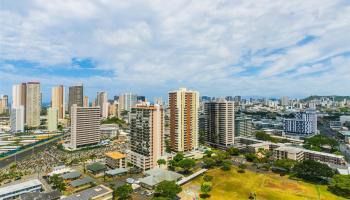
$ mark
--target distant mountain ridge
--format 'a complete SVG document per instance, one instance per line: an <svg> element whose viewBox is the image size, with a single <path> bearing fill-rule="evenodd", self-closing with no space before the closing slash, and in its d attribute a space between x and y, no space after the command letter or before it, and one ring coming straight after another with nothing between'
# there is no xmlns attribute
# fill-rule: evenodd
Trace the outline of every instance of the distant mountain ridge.
<svg viewBox="0 0 350 200"><path fill-rule="evenodd" d="M350 96L343 96L333 95L323 96L313 95L311 96L310 96L306 98L302 99L305 101L308 101L317 99L326 98L330 98L330 99L334 98L334 101L341 101L345 99L350 100Z"/></svg>

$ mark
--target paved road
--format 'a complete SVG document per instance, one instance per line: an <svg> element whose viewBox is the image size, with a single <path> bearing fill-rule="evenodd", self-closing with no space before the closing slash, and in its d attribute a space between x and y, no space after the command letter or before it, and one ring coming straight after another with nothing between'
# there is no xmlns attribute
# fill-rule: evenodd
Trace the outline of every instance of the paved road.
<svg viewBox="0 0 350 200"><path fill-rule="evenodd" d="M40 151L51 145L61 139L61 137L58 137L44 144L37 146L33 148L30 148L26 150L11 156L5 159L0 161L0 168L4 168L5 167L13 162L18 161L20 161L31 155L37 153L35 152Z"/></svg>

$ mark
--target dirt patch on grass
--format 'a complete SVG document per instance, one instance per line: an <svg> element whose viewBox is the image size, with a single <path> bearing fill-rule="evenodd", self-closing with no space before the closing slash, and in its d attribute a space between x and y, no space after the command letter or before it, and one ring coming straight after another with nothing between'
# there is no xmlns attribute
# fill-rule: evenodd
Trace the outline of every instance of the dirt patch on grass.
<svg viewBox="0 0 350 200"><path fill-rule="evenodd" d="M303 190L296 184L287 182L283 182L278 184L274 183L269 180L266 180L265 185L265 187L274 188L272 189L287 190L291 190L295 192L302 192Z"/></svg>

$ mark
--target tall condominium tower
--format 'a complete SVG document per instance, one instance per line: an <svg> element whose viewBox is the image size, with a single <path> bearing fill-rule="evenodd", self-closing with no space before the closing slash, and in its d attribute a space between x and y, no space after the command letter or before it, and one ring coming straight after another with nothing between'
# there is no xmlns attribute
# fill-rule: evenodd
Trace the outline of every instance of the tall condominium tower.
<svg viewBox="0 0 350 200"><path fill-rule="evenodd" d="M234 101L227 101L223 99L218 100L209 102L205 102L204 106L205 122L205 142L210 145L214 147L221 148L223 149L233 145L234 143L235 130L234 125L235 125L234 110Z"/></svg>
<svg viewBox="0 0 350 200"><path fill-rule="evenodd" d="M13 85L12 90L12 107L16 107L23 106L24 112L24 120L26 120L26 92L27 86L26 88L26 83L21 83L23 84Z"/></svg>
<svg viewBox="0 0 350 200"><path fill-rule="evenodd" d="M17 107L12 107L11 112L10 123L11 121L11 132L14 133L19 132L23 132L24 130L24 123L25 125L24 116L24 106L21 106L21 105Z"/></svg>
<svg viewBox="0 0 350 200"><path fill-rule="evenodd" d="M28 127L38 127L40 124L41 101L40 83L38 82L29 82L27 83L26 94L26 123Z"/></svg>
<svg viewBox="0 0 350 200"><path fill-rule="evenodd" d="M240 115L235 117L235 136L238 137L242 137L255 138L255 130L253 125L253 121L251 117L250 116Z"/></svg>
<svg viewBox="0 0 350 200"><path fill-rule="evenodd" d="M157 166L157 160L163 155L164 147L164 137L163 139L164 131L164 112L162 106L157 104L151 105L145 103L136 106L131 109L131 129L130 133L131 139L131 151L128 156L132 164L143 170L151 169Z"/></svg>
<svg viewBox="0 0 350 200"><path fill-rule="evenodd" d="M289 104L289 98L287 96L283 96L281 99L281 105L284 106L288 106Z"/></svg>
<svg viewBox="0 0 350 200"><path fill-rule="evenodd" d="M315 109L307 109L303 112L299 112L295 114L295 118L293 119L284 119L284 131L286 134L297 135L309 135L316 134L317 132L317 114Z"/></svg>
<svg viewBox="0 0 350 200"><path fill-rule="evenodd" d="M50 107L49 109L48 107L47 116L47 123L48 131L50 132L57 131L58 125L58 109L55 107Z"/></svg>
<svg viewBox="0 0 350 200"><path fill-rule="evenodd" d="M59 119L63 119L65 114L64 97L64 89L63 85L60 85L52 88L51 101L51 107L53 108L57 108L58 112L58 117Z"/></svg>
<svg viewBox="0 0 350 200"><path fill-rule="evenodd" d="M84 96L83 103L83 107L89 107L89 97L88 96Z"/></svg>
<svg viewBox="0 0 350 200"><path fill-rule="evenodd" d="M198 148L198 122L199 100L199 92L195 91L186 90L186 88L180 88L179 90L175 91L169 93L169 98L170 122L170 141L172 150L177 152L181 152L190 151Z"/></svg>
<svg viewBox="0 0 350 200"><path fill-rule="evenodd" d="M73 86L69 87L69 99L68 108L69 114L71 109L71 108L73 104L75 104L79 107L82 107L83 105L83 85L76 85L78 86Z"/></svg>
<svg viewBox="0 0 350 200"><path fill-rule="evenodd" d="M119 100L120 110L123 111L128 111L130 112L132 107L136 105L137 103L137 97L139 97L135 94L131 93L124 93L119 96Z"/></svg>
<svg viewBox="0 0 350 200"><path fill-rule="evenodd" d="M3 95L1 96L0 97L0 114L7 113L8 113L8 97L7 95Z"/></svg>
<svg viewBox="0 0 350 200"><path fill-rule="evenodd" d="M71 108L71 134L70 145L72 149L77 149L77 148L91 145L98 144L100 141L100 107L79 107L74 103Z"/></svg>
<svg viewBox="0 0 350 200"><path fill-rule="evenodd" d="M109 106L107 94L106 92L99 92L98 91L96 100L97 106L99 106L101 109L101 117L103 118L107 118L108 116L108 104Z"/></svg>

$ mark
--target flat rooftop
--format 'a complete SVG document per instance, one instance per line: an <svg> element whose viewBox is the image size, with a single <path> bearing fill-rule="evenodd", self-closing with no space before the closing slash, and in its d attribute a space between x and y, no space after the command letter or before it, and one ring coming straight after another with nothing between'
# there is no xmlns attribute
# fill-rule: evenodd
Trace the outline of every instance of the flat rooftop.
<svg viewBox="0 0 350 200"><path fill-rule="evenodd" d="M0 196L3 195L13 192L25 189L32 187L34 187L42 185L42 183L37 179L32 179L34 180L24 181L26 182L17 183L6 186L0 188Z"/></svg>
<svg viewBox="0 0 350 200"><path fill-rule="evenodd" d="M109 152L105 153L105 155L113 159L119 159L126 158L126 155L116 151L114 152Z"/></svg>
<svg viewBox="0 0 350 200"><path fill-rule="evenodd" d="M98 185L100 186L96 186L89 189L87 189L73 195L64 198L61 200L86 200L95 198L99 196L105 195L113 192L113 190L103 185Z"/></svg>

